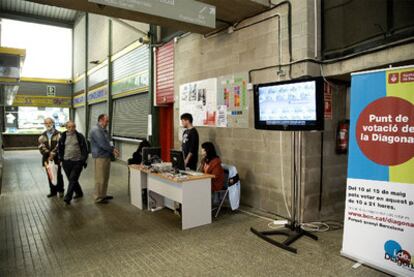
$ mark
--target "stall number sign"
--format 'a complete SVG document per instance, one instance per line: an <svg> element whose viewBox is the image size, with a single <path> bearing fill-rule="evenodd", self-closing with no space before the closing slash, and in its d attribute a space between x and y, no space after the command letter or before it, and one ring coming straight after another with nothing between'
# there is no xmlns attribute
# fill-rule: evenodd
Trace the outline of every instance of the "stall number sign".
<svg viewBox="0 0 414 277"><path fill-rule="evenodd" d="M56 86L52 86L51 85L47 86L47 96L56 96Z"/></svg>

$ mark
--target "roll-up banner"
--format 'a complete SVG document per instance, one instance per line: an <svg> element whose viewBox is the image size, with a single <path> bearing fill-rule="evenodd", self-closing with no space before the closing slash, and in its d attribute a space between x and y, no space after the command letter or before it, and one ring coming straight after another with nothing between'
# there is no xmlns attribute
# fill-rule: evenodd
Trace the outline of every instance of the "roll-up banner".
<svg viewBox="0 0 414 277"><path fill-rule="evenodd" d="M414 276L414 66L407 66L352 74L351 91L350 139L349 146L347 188L343 243L341 253L345 256L394 275L405 276Z"/></svg>

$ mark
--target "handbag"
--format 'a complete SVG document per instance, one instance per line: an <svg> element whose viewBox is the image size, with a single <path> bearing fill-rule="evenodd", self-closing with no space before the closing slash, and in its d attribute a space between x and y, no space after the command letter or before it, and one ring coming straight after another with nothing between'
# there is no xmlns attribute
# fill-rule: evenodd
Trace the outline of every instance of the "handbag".
<svg viewBox="0 0 414 277"><path fill-rule="evenodd" d="M50 162L45 162L46 171L49 178L49 179L54 186L58 185L57 184L58 164L57 166L54 162L55 161L48 161Z"/></svg>

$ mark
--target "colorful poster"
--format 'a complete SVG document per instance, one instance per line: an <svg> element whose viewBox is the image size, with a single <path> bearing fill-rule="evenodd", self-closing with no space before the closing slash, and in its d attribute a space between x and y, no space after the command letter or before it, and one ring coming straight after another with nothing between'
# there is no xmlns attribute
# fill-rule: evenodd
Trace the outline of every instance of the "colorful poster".
<svg viewBox="0 0 414 277"><path fill-rule="evenodd" d="M240 128L248 128L248 116L249 98L247 93L248 77L248 73L241 73L226 76L222 76L217 79L215 78L198 81L181 85L180 88L180 114L187 112L193 115L195 126L223 127Z"/></svg>
<svg viewBox="0 0 414 277"><path fill-rule="evenodd" d="M414 276L414 117L414 66L352 74L351 97L350 140L344 234L342 250L343 255L394 275L407 276Z"/></svg>
<svg viewBox="0 0 414 277"><path fill-rule="evenodd" d="M223 76L219 78L219 86L218 90L219 94L218 100L219 99L218 105L227 107L227 117L225 121L227 126L221 124L217 127L245 128L248 128L248 108L249 98L247 93L248 75L247 73L232 74L234 75Z"/></svg>
<svg viewBox="0 0 414 277"><path fill-rule="evenodd" d="M208 79L184 84L180 86L180 114L187 113L192 114L194 120L193 123L194 126L216 126L217 102L217 79L215 78Z"/></svg>

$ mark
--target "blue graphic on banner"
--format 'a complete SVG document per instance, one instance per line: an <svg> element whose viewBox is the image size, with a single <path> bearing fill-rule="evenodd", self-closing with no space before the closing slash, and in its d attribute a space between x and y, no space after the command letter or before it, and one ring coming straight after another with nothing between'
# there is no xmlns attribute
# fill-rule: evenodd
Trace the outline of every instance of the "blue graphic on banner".
<svg viewBox="0 0 414 277"><path fill-rule="evenodd" d="M88 102L93 102L99 100L104 100L103 98L107 97L106 96L106 88L105 88L91 92L88 93L88 98L87 96Z"/></svg>
<svg viewBox="0 0 414 277"><path fill-rule="evenodd" d="M385 260L387 260L396 263L397 265L411 269L414 269L414 264L412 259L412 255L406 250L402 249L401 245L397 242L393 240L390 240L385 243L384 247L385 253Z"/></svg>
<svg viewBox="0 0 414 277"><path fill-rule="evenodd" d="M388 166L382 166L368 159L361 151L357 143L355 136L355 131L356 125L359 115L365 108L368 104L378 99L386 96L386 71L357 75L353 76L351 90L351 114L349 144L348 178L384 181L388 181L389 173Z"/></svg>
<svg viewBox="0 0 414 277"><path fill-rule="evenodd" d="M391 258L394 258L398 255L396 254L402 250L402 249L399 243L393 240L390 240L385 243L384 247L386 254L387 255Z"/></svg>
<svg viewBox="0 0 414 277"><path fill-rule="evenodd" d="M78 105L84 103L85 99L85 97L83 94L82 96L76 97L74 97L73 102L74 105Z"/></svg>

